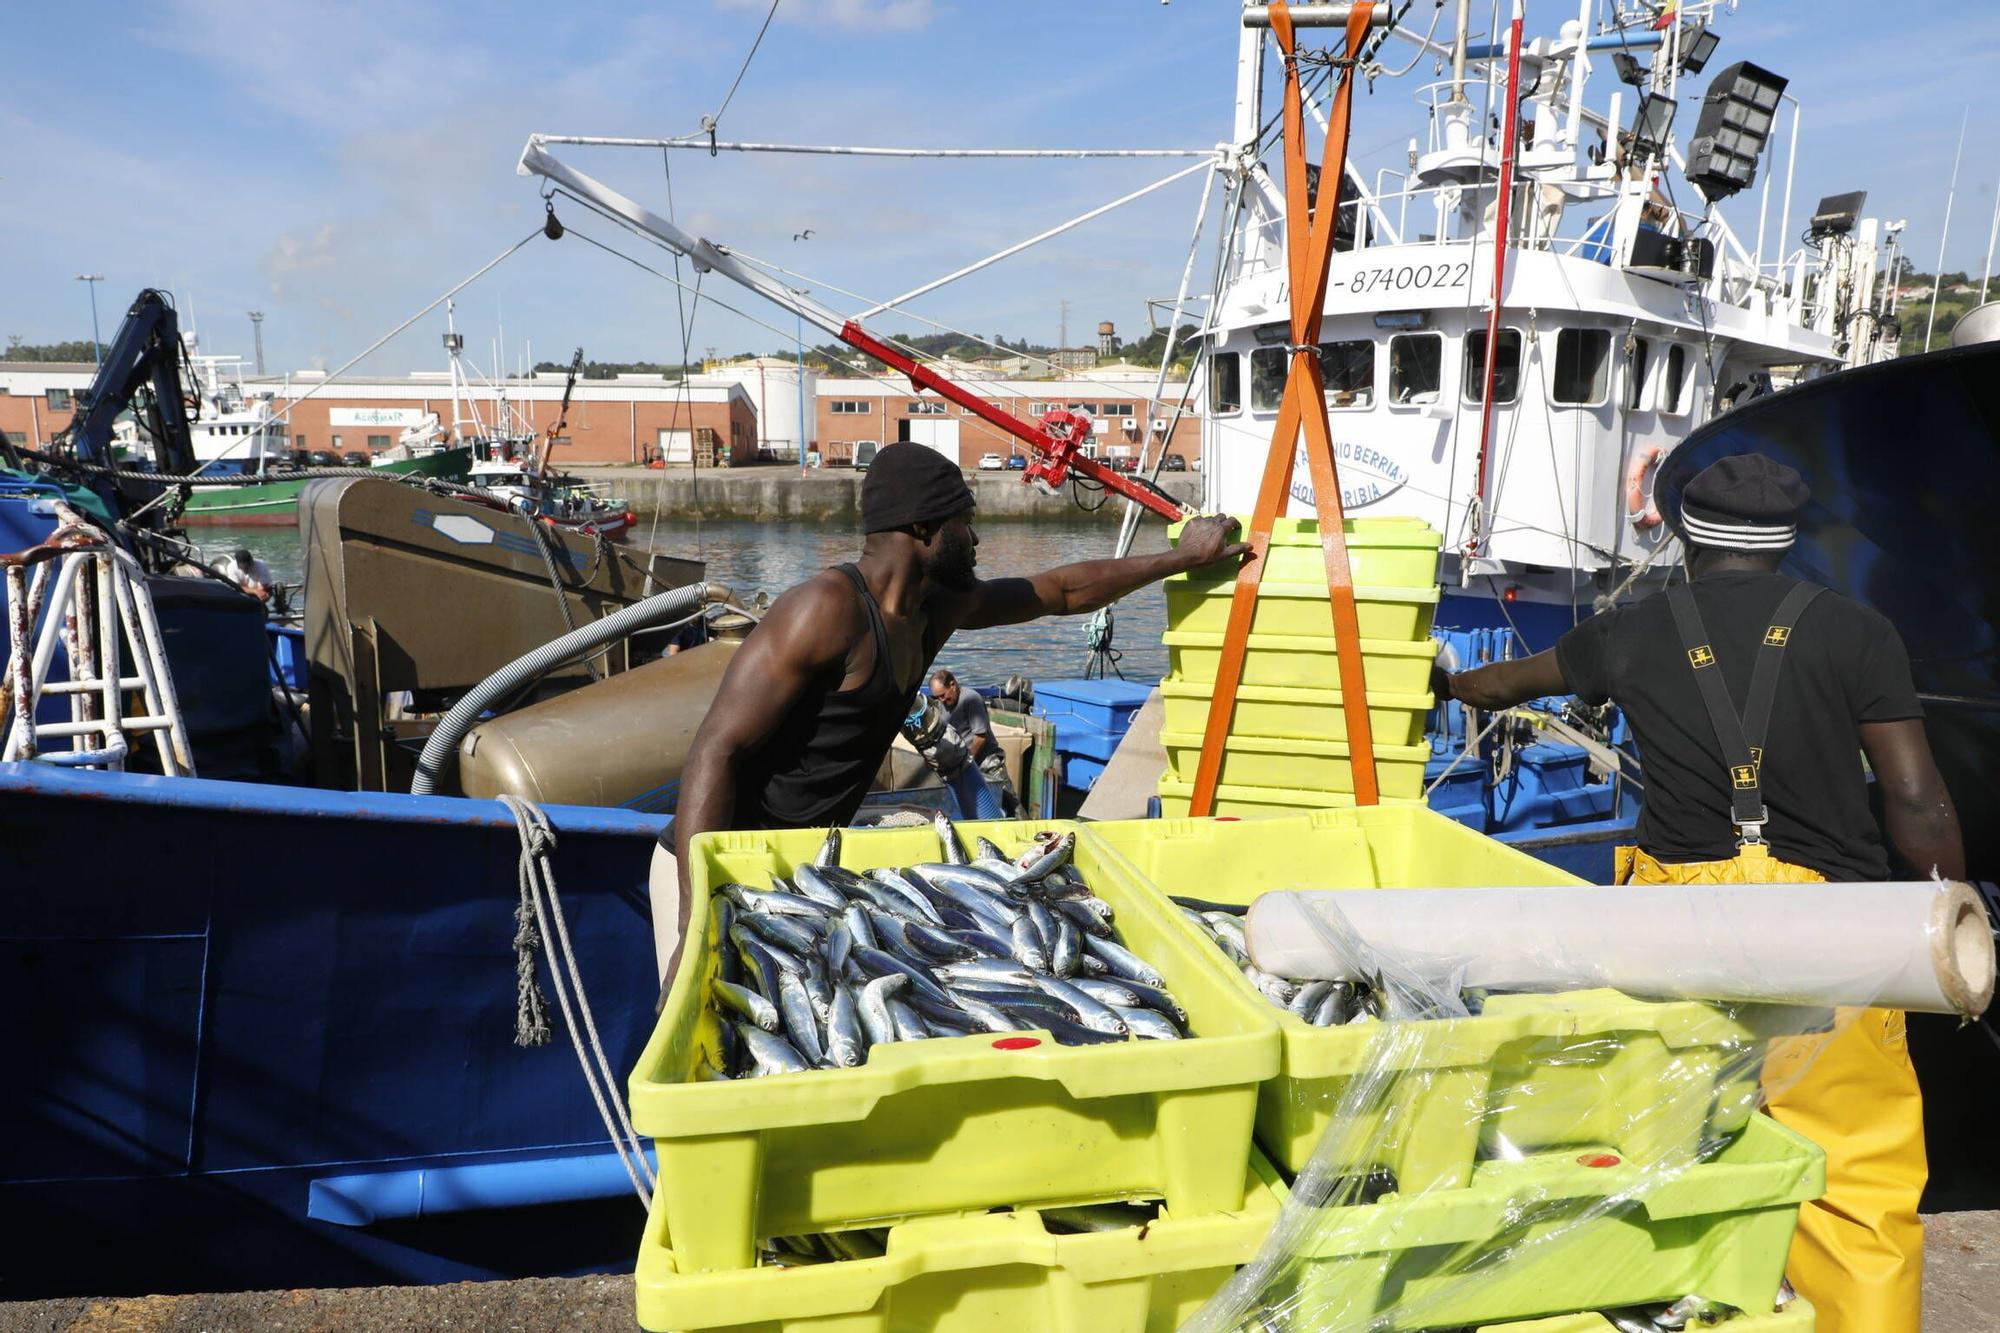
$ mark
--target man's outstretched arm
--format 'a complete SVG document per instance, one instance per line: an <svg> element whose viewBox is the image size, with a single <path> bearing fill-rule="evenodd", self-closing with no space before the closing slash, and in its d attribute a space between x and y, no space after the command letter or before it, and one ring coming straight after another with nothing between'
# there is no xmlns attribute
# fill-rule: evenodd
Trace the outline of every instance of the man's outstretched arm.
<svg viewBox="0 0 2000 1333"><path fill-rule="evenodd" d="M1251 548L1233 540L1239 526L1234 519L1212 516L1189 521L1175 549L1151 555L1087 561L1061 566L1031 576L983 581L969 594L965 609L953 629L976 629L1022 623L1046 616L1084 614L1104 607L1135 590L1169 576L1219 561L1240 559Z"/></svg>
<svg viewBox="0 0 2000 1333"><path fill-rule="evenodd" d="M1543 696L1569 693L1554 651L1550 649L1522 659L1507 660L1455 673L1433 668L1432 689L1440 701L1449 698L1482 710L1497 711Z"/></svg>
<svg viewBox="0 0 2000 1333"><path fill-rule="evenodd" d="M1919 874L1936 873L1948 879L1963 879L1965 872L1962 838L1955 807L1939 773L1920 719L1888 722L1862 722L1859 736L1883 798L1886 834L1900 857Z"/></svg>
<svg viewBox="0 0 2000 1333"><path fill-rule="evenodd" d="M685 915L689 880L688 842L697 834L730 826L737 804L737 781L742 760L767 740L815 680L844 669L853 606L850 593L822 579L815 579L782 595L736 653L724 675L716 697L691 744L684 770L673 830Z"/></svg>

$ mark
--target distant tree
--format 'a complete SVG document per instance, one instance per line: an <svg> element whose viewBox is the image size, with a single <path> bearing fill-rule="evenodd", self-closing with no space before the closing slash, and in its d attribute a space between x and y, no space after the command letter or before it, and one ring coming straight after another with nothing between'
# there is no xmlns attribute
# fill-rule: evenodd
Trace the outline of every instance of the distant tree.
<svg viewBox="0 0 2000 1333"><path fill-rule="evenodd" d="M89 340L68 341L49 344L26 344L21 335L8 335L5 359L18 362L47 363L63 362L74 363L87 363L96 360L96 346Z"/></svg>

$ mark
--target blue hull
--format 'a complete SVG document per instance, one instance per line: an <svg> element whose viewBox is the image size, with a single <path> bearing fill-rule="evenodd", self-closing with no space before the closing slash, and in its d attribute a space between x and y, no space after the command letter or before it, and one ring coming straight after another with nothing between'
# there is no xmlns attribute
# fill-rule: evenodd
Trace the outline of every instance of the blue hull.
<svg viewBox="0 0 2000 1333"><path fill-rule="evenodd" d="M422 1282L628 1268L643 1218L620 1174L603 1170L610 1146L563 1033L541 1049L513 1045L516 832L497 803L288 789L0 764L0 876L9 900L0 977L13 1061L0 1142L0 1215L19 1220L0 1266L6 1297ZM612 810L551 808L562 900L612 1067L629 1070L650 1028L657 992L645 879L661 818Z"/></svg>

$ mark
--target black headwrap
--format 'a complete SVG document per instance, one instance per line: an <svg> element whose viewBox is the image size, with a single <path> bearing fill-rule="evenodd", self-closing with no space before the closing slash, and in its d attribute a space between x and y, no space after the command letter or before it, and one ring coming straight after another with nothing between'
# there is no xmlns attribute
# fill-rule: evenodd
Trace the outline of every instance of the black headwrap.
<svg viewBox="0 0 2000 1333"><path fill-rule="evenodd" d="M864 533L888 531L917 523L940 522L973 507L975 500L958 466L927 446L909 442L898 442L881 449L875 457L862 488L861 504Z"/></svg>

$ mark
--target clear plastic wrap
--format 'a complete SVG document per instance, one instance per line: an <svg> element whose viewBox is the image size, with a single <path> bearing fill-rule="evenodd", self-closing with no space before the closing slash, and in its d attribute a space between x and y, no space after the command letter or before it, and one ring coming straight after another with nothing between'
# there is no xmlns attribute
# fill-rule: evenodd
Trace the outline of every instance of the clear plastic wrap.
<svg viewBox="0 0 2000 1333"><path fill-rule="evenodd" d="M1378 1003L1335 1030L1312 1030L1288 1013L1288 1075L1277 1081L1294 1105L1259 1109L1260 1140L1279 1162L1283 1210L1261 1251L1186 1327L1198 1333L1469 1329L1576 1311L1603 1311L1608 1327L1639 1333L1701 1325L1738 1312L1770 1317L1786 1295L1781 1279L1799 1205L1823 1192L1824 1157L1817 1147L1759 1112L1770 1096L1805 1073L1826 1038L1860 1010L1690 1001L1642 1002L1609 990L1540 994L1463 992L1466 958L1381 953L1360 937L1324 899L1304 920L1340 958L1360 961ZM1326 1128L1288 1179L1275 1125L1325 1122ZM1873 994L1878 978L1845 977L1844 994Z"/></svg>

